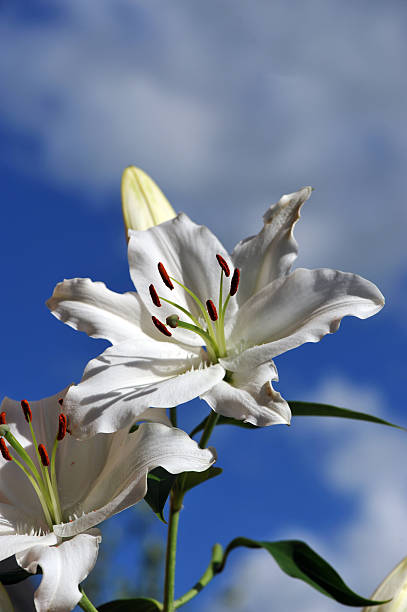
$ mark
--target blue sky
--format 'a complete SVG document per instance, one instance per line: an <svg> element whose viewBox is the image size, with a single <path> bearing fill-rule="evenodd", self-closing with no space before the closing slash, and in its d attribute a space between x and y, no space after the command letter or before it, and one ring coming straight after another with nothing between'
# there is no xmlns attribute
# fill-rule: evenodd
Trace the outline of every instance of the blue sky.
<svg viewBox="0 0 407 612"><path fill-rule="evenodd" d="M404 234L407 223L404 195L407 160L406 133L405 21L407 8L403 2L313 0L308 3L220 0L215 4L196 1L66 0L58 2L3 3L0 8L0 73L3 100L0 106L1 254L3 284L3 359L0 378L1 395L38 399L80 379L85 363L107 346L56 322L43 304L61 279L87 275L119 292L131 289L120 208L120 176L125 165L137 164L153 176L177 210L185 210L195 221L207 224L230 250L238 240L259 230L264 209L282 195L309 183L315 188L295 232L300 246L299 266L329 267L356 272L377 283L388 301L382 313L366 321L346 318L337 334L283 355L277 361L280 377L278 389L286 398L325 401L378 414L406 425L404 409L407 275ZM372 425L296 419L291 428L274 427L254 432L220 429L212 438L225 474L188 496L182 517L177 590L181 593L196 581L206 566L212 541L226 543L237 535L266 539L302 537L333 562L351 586L367 595L399 559L407 554L405 469L403 433ZM261 552L234 553L228 571L188 607L199 612L208 608L226 587L247 582L250 598L239 594L233 610L251 612L273 601L272 610L292 612L340 610L341 606L284 577ZM180 411L186 427L206 412L203 402L195 402Z"/></svg>

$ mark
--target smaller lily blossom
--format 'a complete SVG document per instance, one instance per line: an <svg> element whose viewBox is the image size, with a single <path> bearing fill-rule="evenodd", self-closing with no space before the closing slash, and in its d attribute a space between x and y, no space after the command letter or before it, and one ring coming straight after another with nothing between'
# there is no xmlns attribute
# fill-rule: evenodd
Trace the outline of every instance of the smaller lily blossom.
<svg viewBox="0 0 407 612"><path fill-rule="evenodd" d="M298 250L293 231L303 205L313 191L309 186L294 193L285 195L265 213L263 227L259 234L239 242L230 256L207 227L196 225L183 212L173 219L144 231L130 231L128 256L131 276L137 291L121 295L108 290L104 284L85 279L71 279L57 285L47 305L55 316L71 326L92 336L107 338L113 346L87 365L81 383L69 390L66 404L76 435L83 437L126 427L148 407L162 408L186 402L200 395L216 413L260 426L290 422L291 412L288 404L271 384L279 379L273 358L306 342L318 342L324 335L337 331L343 316L352 315L362 319L372 316L383 307L384 299L376 285L357 275L329 269L291 269ZM89 413L88 406L99 408Z"/></svg>
<svg viewBox="0 0 407 612"><path fill-rule="evenodd" d="M160 465L173 474L188 471L205 471L215 462L214 449L202 449L183 431L158 423L144 423L133 433L123 430L115 434L101 434L81 443L67 433L69 428L65 414L61 412L68 388L60 394L34 402L17 402L5 397L0 408L0 473L0 561L14 555L18 564L28 572L35 573L41 566L43 577L33 598L37 612L66 612L73 609L82 597L78 586L88 575L96 562L101 536L95 526L105 519L137 503L146 495L148 472Z"/></svg>

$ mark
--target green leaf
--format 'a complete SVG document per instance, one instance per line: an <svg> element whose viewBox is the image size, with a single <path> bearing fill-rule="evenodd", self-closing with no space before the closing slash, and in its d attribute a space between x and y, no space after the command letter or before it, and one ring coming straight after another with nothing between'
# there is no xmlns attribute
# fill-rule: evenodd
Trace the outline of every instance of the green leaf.
<svg viewBox="0 0 407 612"><path fill-rule="evenodd" d="M7 559L0 563L0 582L4 585L9 585L16 584L20 582L33 575L32 573L28 572L19 566L16 561L14 556ZM42 573L39 567L37 573Z"/></svg>
<svg viewBox="0 0 407 612"><path fill-rule="evenodd" d="M312 416L333 417L346 418L356 420L360 420L380 424L405 430L405 428L389 422L375 416L370 415L366 413L358 412L335 406L310 402L294 401L290 401L289 403L293 416Z"/></svg>
<svg viewBox="0 0 407 612"><path fill-rule="evenodd" d="M249 423L245 423L245 422L220 415L218 418L216 425L232 425L246 429L259 429L261 428ZM189 435L192 437L204 429L206 425L207 421L209 417L207 417L193 429Z"/></svg>
<svg viewBox="0 0 407 612"><path fill-rule="evenodd" d="M188 472L184 473L184 479L182 482L182 488L184 492L185 492L204 482L217 476L223 472L222 468L214 467L213 466L202 472Z"/></svg>
<svg viewBox="0 0 407 612"><path fill-rule="evenodd" d="M273 542L257 541L242 537L238 537L228 544L222 562L217 568L217 572L223 571L228 556L231 551L238 547L257 548L262 548L269 552L283 571L290 576L302 580L325 595L345 605L357 607L363 606L378 605L386 602L373 601L363 598L351 590L333 568L304 542L296 540L279 541Z"/></svg>
<svg viewBox="0 0 407 612"><path fill-rule="evenodd" d="M99 612L161 612L163 608L161 604L155 600L150 598L136 598L134 599L124 599L112 601L104 604L98 607Z"/></svg>
<svg viewBox="0 0 407 612"><path fill-rule="evenodd" d="M162 522L166 523L163 512L169 494L177 476L168 472L163 467L159 467L148 473L147 482L148 488L144 499Z"/></svg>

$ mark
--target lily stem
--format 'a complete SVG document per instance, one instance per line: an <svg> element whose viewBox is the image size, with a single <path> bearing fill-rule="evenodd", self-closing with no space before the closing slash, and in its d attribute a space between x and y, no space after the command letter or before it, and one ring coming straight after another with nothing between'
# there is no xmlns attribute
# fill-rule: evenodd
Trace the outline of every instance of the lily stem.
<svg viewBox="0 0 407 612"><path fill-rule="evenodd" d="M175 574L177 540L179 520L179 514L182 507L183 492L175 489L171 493L169 519L168 523L167 544L165 568L164 598L163 607L164 612L175 612L174 602Z"/></svg>
<svg viewBox="0 0 407 612"><path fill-rule="evenodd" d="M223 547L219 544L215 544L212 549L212 555L211 560L206 570L202 576L192 589L191 589L175 601L174 604L175 610L188 602L201 592L201 590L213 579L217 572L217 569L222 562L223 554Z"/></svg>
<svg viewBox="0 0 407 612"><path fill-rule="evenodd" d="M87 612L98 612L97 608L96 608L88 598L84 592L81 588L82 597L78 604L81 608Z"/></svg>
<svg viewBox="0 0 407 612"><path fill-rule="evenodd" d="M212 411L211 412L207 419L201 438L199 444L199 448L205 448L215 426L218 420L219 416L216 412Z"/></svg>

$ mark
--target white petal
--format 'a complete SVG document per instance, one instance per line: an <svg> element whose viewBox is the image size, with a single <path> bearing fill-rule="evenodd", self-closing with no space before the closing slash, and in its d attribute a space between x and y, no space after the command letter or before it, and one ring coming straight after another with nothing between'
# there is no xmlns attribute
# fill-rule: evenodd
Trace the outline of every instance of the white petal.
<svg viewBox="0 0 407 612"><path fill-rule="evenodd" d="M269 361L278 355L307 342L318 342L325 334L335 332L344 316L351 315L364 319L377 313L384 306L384 298L375 285L360 276L328 269L311 270L297 269L291 275L275 280L256 294L239 310L229 342L236 347L249 347L236 357L222 360L223 365L232 369L243 367L251 367Z"/></svg>
<svg viewBox="0 0 407 612"><path fill-rule="evenodd" d="M101 355L88 364L81 383L69 389L64 405L70 420L70 426L75 436L81 438L103 432L108 433L130 426L150 407L165 408L189 401L210 388L224 377L224 369L219 365L209 366L203 365L202 358L196 353L188 352L175 344L152 342L126 342L109 348Z"/></svg>
<svg viewBox="0 0 407 612"><path fill-rule="evenodd" d="M170 290L164 284L158 271L157 264L162 262L170 277L173 277L193 292L202 302L205 307L206 300L211 299L218 305L219 287L221 270L216 259L216 254L220 254L225 260L230 262L230 258L222 245L207 227L194 224L186 215L181 213L174 219L143 232L130 232L129 251L129 265L132 279L147 308L163 322L169 314L179 314L183 320L191 322L186 316L162 301L161 309L153 306L149 292L149 285L153 283L158 294L184 307L197 318L202 318L201 312L192 298L180 287L174 283L174 289ZM189 331L178 329L173 336L184 342L198 345L202 345L202 340ZM230 316L236 306L232 299L227 312ZM224 296L229 290L229 279L224 279Z"/></svg>
<svg viewBox="0 0 407 612"><path fill-rule="evenodd" d="M13 555L26 551L34 546L43 547L51 546L56 544L58 540L54 533L48 533L44 535L26 535L14 533L15 534L8 534L0 533L0 561L1 561Z"/></svg>
<svg viewBox="0 0 407 612"><path fill-rule="evenodd" d="M85 513L76 520L54 527L55 532L61 536L69 536L88 528L140 501L145 495L147 488L147 473L156 467L161 466L171 473L180 473L184 471L203 471L212 465L216 457L214 449L202 449L184 432L178 429L155 423L144 423L136 432L129 434L125 430L109 436L114 439L103 470L94 482L93 487L83 502L81 511Z"/></svg>
<svg viewBox="0 0 407 612"><path fill-rule="evenodd" d="M87 278L74 278L62 282L56 285L52 296L47 302L47 306L56 317L73 328L96 338L105 338L113 344L130 339L144 339L146 334L158 337L151 322L151 318L137 294L133 292L119 294L110 290L101 282L94 282Z"/></svg>
<svg viewBox="0 0 407 612"><path fill-rule="evenodd" d="M378 612L407 612L407 558L405 558L395 567L379 586L369 599L378 601L393 599L389 603L377 606L369 606L364 608L362 612L372 612L375 610Z"/></svg>
<svg viewBox="0 0 407 612"><path fill-rule="evenodd" d="M241 279L236 297L238 304L242 304L252 295L280 276L288 274L298 252L298 246L293 233L294 227L300 216L300 208L310 196L312 191L312 187L306 187L296 192L282 196L278 203L271 207L264 215L264 226L258 235L245 239L237 244L232 254L233 264L241 270Z"/></svg>
<svg viewBox="0 0 407 612"><path fill-rule="evenodd" d="M201 396L210 405L213 410L219 414L259 426L265 426L275 424L290 424L291 410L286 401L273 388L270 381L279 379L274 364L266 364L250 370L244 369L233 373L230 382L222 381Z"/></svg>
<svg viewBox="0 0 407 612"><path fill-rule="evenodd" d="M35 593L34 600L37 612L69 612L76 606L82 596L78 586L88 575L94 566L97 558L99 545L101 539L99 530L93 530L88 533L83 533L52 547L37 545L22 553L16 555L17 562L23 569L35 574L39 565L42 569L43 575L40 585Z"/></svg>

